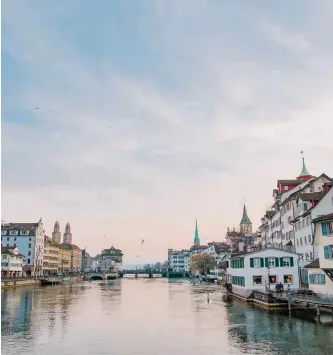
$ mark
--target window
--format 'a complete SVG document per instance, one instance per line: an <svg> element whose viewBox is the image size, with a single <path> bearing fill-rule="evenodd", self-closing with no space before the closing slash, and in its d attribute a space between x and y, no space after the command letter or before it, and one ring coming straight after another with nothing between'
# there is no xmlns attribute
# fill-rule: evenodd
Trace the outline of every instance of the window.
<svg viewBox="0 0 333 355"><path fill-rule="evenodd" d="M310 224L310 216L308 216L306 220L307 222L307 226L311 225Z"/></svg>
<svg viewBox="0 0 333 355"><path fill-rule="evenodd" d="M308 244L307 243L307 238L308 237L304 236L304 245Z"/></svg>
<svg viewBox="0 0 333 355"><path fill-rule="evenodd" d="M277 276L273 275L269 275L269 283L272 284L276 284L277 282Z"/></svg>
<svg viewBox="0 0 333 355"><path fill-rule="evenodd" d="M327 245L329 246L324 246L324 255L325 259L333 259L333 245Z"/></svg>
<svg viewBox="0 0 333 355"><path fill-rule="evenodd" d="M31 237L29 237L29 241L31 241Z"/></svg>
<svg viewBox="0 0 333 355"><path fill-rule="evenodd" d="M7 243L7 249L9 247L9 243Z"/></svg>
<svg viewBox="0 0 333 355"><path fill-rule="evenodd" d="M299 245L299 240L297 238L296 242L298 248Z"/></svg>
<svg viewBox="0 0 333 355"><path fill-rule="evenodd" d="M313 260L313 252L310 252L310 260Z"/></svg>
<svg viewBox="0 0 333 355"><path fill-rule="evenodd" d="M28 248L31 248L31 243L29 243L28 246Z"/></svg>
<svg viewBox="0 0 333 355"><path fill-rule="evenodd" d="M254 268L259 268L264 266L264 260L261 258L250 258L250 266L251 268L256 267Z"/></svg>
<svg viewBox="0 0 333 355"><path fill-rule="evenodd" d="M268 267L272 268L270 267L275 267L275 258L270 257L268 258L267 259Z"/></svg>
<svg viewBox="0 0 333 355"><path fill-rule="evenodd" d="M245 286L245 277L233 276L232 277L232 284L234 285L241 286Z"/></svg>
<svg viewBox="0 0 333 355"><path fill-rule="evenodd" d="M300 246L303 246L303 242L301 237L300 240Z"/></svg>
<svg viewBox="0 0 333 355"><path fill-rule="evenodd" d="M293 276L291 275L284 275L284 284L292 284L293 278Z"/></svg>
<svg viewBox="0 0 333 355"><path fill-rule="evenodd" d="M6 230L2 230L1 233L2 235L6 235L7 233L7 231ZM333 199L332 198L332 200L333 200Z"/></svg>
<svg viewBox="0 0 333 355"><path fill-rule="evenodd" d="M8 233L11 235L18 235L18 231L14 230L12 230Z"/></svg>
<svg viewBox="0 0 333 355"><path fill-rule="evenodd" d="M253 276L253 285L262 285L262 276Z"/></svg>
<svg viewBox="0 0 333 355"><path fill-rule="evenodd" d="M29 231L21 230L20 233L20 235L28 235L29 233Z"/></svg>
<svg viewBox="0 0 333 355"><path fill-rule="evenodd" d="M283 264L282 262L283 267L290 267L291 265L291 259L293 258L285 257L281 259L283 259Z"/></svg>
<svg viewBox="0 0 333 355"><path fill-rule="evenodd" d="M323 274L310 274L309 277L309 283L312 284L325 284L325 275Z"/></svg>
<svg viewBox="0 0 333 355"><path fill-rule="evenodd" d="M28 259L27 263L30 264L30 259Z"/></svg>
<svg viewBox="0 0 333 355"><path fill-rule="evenodd" d="M320 224L322 225L322 235L324 236L328 235L332 235L333 233L333 222L327 222L329 223L324 223Z"/></svg>
<svg viewBox="0 0 333 355"><path fill-rule="evenodd" d="M28 256L31 256L31 251L28 251Z"/></svg>
<svg viewBox="0 0 333 355"><path fill-rule="evenodd" d="M309 244L310 244L312 240L311 239L311 235L308 235L308 240Z"/></svg>

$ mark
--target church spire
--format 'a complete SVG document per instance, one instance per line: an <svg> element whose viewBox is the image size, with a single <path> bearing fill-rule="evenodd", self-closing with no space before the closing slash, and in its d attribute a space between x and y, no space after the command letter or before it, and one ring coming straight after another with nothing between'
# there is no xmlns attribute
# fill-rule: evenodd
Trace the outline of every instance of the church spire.
<svg viewBox="0 0 333 355"><path fill-rule="evenodd" d="M196 221L195 233L194 240L194 245L200 245L200 240L198 230L197 219Z"/></svg>
<svg viewBox="0 0 333 355"><path fill-rule="evenodd" d="M248 216L245 204L244 203L243 209L243 213L242 218L240 224L241 225L243 225L252 224Z"/></svg>
<svg viewBox="0 0 333 355"><path fill-rule="evenodd" d="M307 179L311 178L311 176L307 170L305 163L305 161L303 151L301 151L302 159L302 169L300 174L297 179L304 180L309 180Z"/></svg>

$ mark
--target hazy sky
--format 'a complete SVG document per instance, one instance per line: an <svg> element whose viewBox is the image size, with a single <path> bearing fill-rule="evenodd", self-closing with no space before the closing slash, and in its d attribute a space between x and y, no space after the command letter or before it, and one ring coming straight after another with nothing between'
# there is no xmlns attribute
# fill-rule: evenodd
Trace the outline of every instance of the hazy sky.
<svg viewBox="0 0 333 355"><path fill-rule="evenodd" d="M297 1L135 0L90 0L30 1L2 0L2 219L9 221L37 221L42 215L47 233L51 234L55 220L59 219L63 233L67 221L71 221L74 243L94 254L111 244L124 250L126 262L135 262L138 253L141 260L166 259L169 245L175 248L190 247L193 240L196 215L202 240L223 240L227 226L239 225L244 198L254 227L258 226L262 215L272 200L272 192L278 178L295 178L301 171L300 151L304 149L308 171L316 176L323 172L333 177L333 138L333 1Z"/></svg>

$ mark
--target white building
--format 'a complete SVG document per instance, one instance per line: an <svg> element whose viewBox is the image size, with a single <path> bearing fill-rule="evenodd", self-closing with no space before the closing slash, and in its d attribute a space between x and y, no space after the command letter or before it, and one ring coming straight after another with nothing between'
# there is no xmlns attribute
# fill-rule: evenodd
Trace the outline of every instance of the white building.
<svg viewBox="0 0 333 355"><path fill-rule="evenodd" d="M4 277L18 277L23 275L24 257L23 255L19 253L19 249L16 247L2 247L1 250L1 276Z"/></svg>
<svg viewBox="0 0 333 355"><path fill-rule="evenodd" d="M183 250L179 251L169 250L168 256L169 266L175 272L189 272L190 270L190 252L187 250Z"/></svg>
<svg viewBox="0 0 333 355"><path fill-rule="evenodd" d="M25 272L29 275L42 275L44 248L44 230L42 220L41 218L38 223L12 223L2 224L2 238L1 243L2 247L18 247L22 255L24 255Z"/></svg>
<svg viewBox="0 0 333 355"><path fill-rule="evenodd" d="M201 250L200 254L206 254L211 256L214 261L216 265L212 268L210 269L210 273L219 277L222 277L222 274L223 270L221 266L222 262L223 261L225 256L229 253L229 248L227 244L223 242L211 242L213 243L208 243L206 248L202 250Z"/></svg>
<svg viewBox="0 0 333 355"><path fill-rule="evenodd" d="M333 295L333 213L323 215L313 220L314 226L314 244L317 245L319 258L307 266L308 270L309 286L310 289L317 293L328 293ZM332 208L333 206L333 197L331 197Z"/></svg>
<svg viewBox="0 0 333 355"><path fill-rule="evenodd" d="M102 271L122 271L123 267L122 259L123 255L122 250L115 248L112 246L108 249L104 249L99 257L98 262L98 269Z"/></svg>
<svg viewBox="0 0 333 355"><path fill-rule="evenodd" d="M232 285L232 292L238 295L246 298L250 296L253 290L266 291L269 289L274 290L276 285L281 282L285 289L289 286L293 289L299 288L299 276L298 269L299 257L296 253L285 251L278 249L271 248L249 253L231 255L228 259L228 265L227 272L228 280Z"/></svg>

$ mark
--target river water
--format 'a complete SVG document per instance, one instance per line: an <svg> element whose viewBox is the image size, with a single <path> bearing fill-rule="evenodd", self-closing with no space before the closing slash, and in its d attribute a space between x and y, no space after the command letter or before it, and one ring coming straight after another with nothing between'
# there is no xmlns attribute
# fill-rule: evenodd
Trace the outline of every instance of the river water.
<svg viewBox="0 0 333 355"><path fill-rule="evenodd" d="M169 281L165 279L124 279L107 282L88 282L79 284L43 287L21 288L2 291L1 295L2 351L4 355L34 354L53 355L98 354L113 355L159 355L272 354L333 355L333 325L317 324L312 321L286 315L268 313L235 300L227 302L222 301L222 291L216 286L209 286L210 293L209 302L207 301L206 286L196 286L183 281Z"/></svg>

